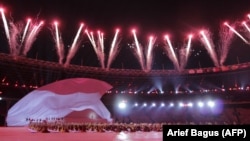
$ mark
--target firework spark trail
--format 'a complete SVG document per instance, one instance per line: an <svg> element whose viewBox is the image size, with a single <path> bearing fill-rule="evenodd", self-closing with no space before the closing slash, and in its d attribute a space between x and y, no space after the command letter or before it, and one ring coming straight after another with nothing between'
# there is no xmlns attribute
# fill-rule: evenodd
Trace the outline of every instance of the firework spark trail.
<svg viewBox="0 0 250 141"><path fill-rule="evenodd" d="M84 25L82 24L81 24L79 29L75 37L71 47L72 49L76 48L76 45L80 35L82 29Z"/></svg>
<svg viewBox="0 0 250 141"><path fill-rule="evenodd" d="M60 44L59 33L58 26L58 22L54 22L55 30L56 34L55 32L56 38L56 44L58 51L60 48Z"/></svg>
<svg viewBox="0 0 250 141"><path fill-rule="evenodd" d="M220 50L220 65L224 65L224 63L226 59L230 48L230 44L232 43L232 40L234 36L233 32L228 28L224 26L222 26L220 30L220 46L219 44Z"/></svg>
<svg viewBox="0 0 250 141"><path fill-rule="evenodd" d="M249 44L249 42L239 33L232 27L226 22L223 24L225 25L231 30L239 37L247 44Z"/></svg>
<svg viewBox="0 0 250 141"><path fill-rule="evenodd" d="M21 48L21 44L19 40L19 36L21 36L20 34L21 28L19 24L15 25L12 21L9 23L10 27L8 27L8 24L6 18L4 14L4 9L2 8L0 8L0 13L1 11L2 18L4 25L5 31L9 46L10 50L10 54L14 55L15 56L19 55Z"/></svg>
<svg viewBox="0 0 250 141"><path fill-rule="evenodd" d="M250 33L249 35L250 31L250 28L244 20L242 23L243 27L244 26L248 33L246 36L247 36L248 40L250 39ZM248 42L249 42L250 41L248 41Z"/></svg>
<svg viewBox="0 0 250 141"><path fill-rule="evenodd" d="M167 45L165 47L166 50L170 59L171 59L176 69L179 71L180 69L179 63L175 53L173 49L173 47L170 40L168 35L165 35L165 40L167 41Z"/></svg>
<svg viewBox="0 0 250 141"><path fill-rule="evenodd" d="M134 38L136 49L136 54L139 60L142 70L145 70L144 60L142 52L142 48L140 46L136 35L136 31L134 30L132 30L132 31Z"/></svg>
<svg viewBox="0 0 250 141"><path fill-rule="evenodd" d="M190 53L191 43L193 35L189 35L188 44L187 43L186 54L186 59L187 61Z"/></svg>
<svg viewBox="0 0 250 141"><path fill-rule="evenodd" d="M57 52L59 59L59 64L62 64L63 63L64 55L64 46L62 40L62 39L59 34L58 26L58 22L54 22L55 32L55 38L56 44Z"/></svg>
<svg viewBox="0 0 250 141"><path fill-rule="evenodd" d="M99 52L98 54L99 51L96 44L93 33L94 32L90 32L89 34L88 30L85 30L86 35L87 33L88 38L90 41L93 47L95 52L97 54L98 60L99 58Z"/></svg>
<svg viewBox="0 0 250 141"><path fill-rule="evenodd" d="M99 31L97 31L98 35L99 45L102 52L104 53L104 40L103 33Z"/></svg>
<svg viewBox="0 0 250 141"><path fill-rule="evenodd" d="M20 32L19 31L19 30L16 25L12 22L10 22L10 37L9 42L10 52L12 55L17 56L19 54L20 48L20 44L18 42L18 36Z"/></svg>
<svg viewBox="0 0 250 141"><path fill-rule="evenodd" d="M185 68L187 61L186 55L188 54L186 54L187 48L186 49L184 44L180 49L179 52L179 61L180 71L181 71Z"/></svg>
<svg viewBox="0 0 250 141"><path fill-rule="evenodd" d="M250 29L248 25L247 25L245 21L243 22L242 23L249 33L250 33Z"/></svg>
<svg viewBox="0 0 250 141"><path fill-rule="evenodd" d="M78 41L80 34L84 25L82 22L79 28L72 44L66 59L65 66L68 66L71 60L75 54L78 48L80 43Z"/></svg>
<svg viewBox="0 0 250 141"><path fill-rule="evenodd" d="M89 33L88 30L85 30L86 35L87 33L88 38L90 41L95 51L96 52L97 52L97 48L96 45L92 31L89 35Z"/></svg>
<svg viewBox="0 0 250 141"><path fill-rule="evenodd" d="M42 20L38 25L33 25L33 27L31 31L27 37L25 41L24 49L22 54L25 55L27 55L27 53L30 49L32 45L35 40L35 39L39 32L41 28L44 23Z"/></svg>
<svg viewBox="0 0 250 141"><path fill-rule="evenodd" d="M2 8L0 8L0 10L2 18L4 25L5 33L8 40L9 42L10 36L9 30L6 18L4 13L4 9Z"/></svg>
<svg viewBox="0 0 250 141"><path fill-rule="evenodd" d="M212 59L213 62L216 67L220 66L219 65L218 61L217 56L214 50L214 45L210 36L211 36L209 32L207 30L206 33L203 30L199 33L202 35L201 40L202 42L205 46L208 51L209 54Z"/></svg>
<svg viewBox="0 0 250 141"><path fill-rule="evenodd" d="M152 52L154 44L155 44L156 38L152 36L150 36L149 39L149 43L147 48L146 63L146 71L150 71L152 67L152 63L153 59L152 61L153 57Z"/></svg>
<svg viewBox="0 0 250 141"><path fill-rule="evenodd" d="M99 51L98 53L100 61L102 68L105 68L105 62L104 64L105 59L104 48L104 40L103 33L99 31L98 32L98 41L99 41L97 45L99 45L97 47Z"/></svg>
<svg viewBox="0 0 250 141"><path fill-rule="evenodd" d="M107 69L109 69L111 64L114 59L114 58L117 54L119 45L119 41L117 41L118 36L119 32L119 29L116 29L115 35L113 39L109 53L109 55L107 65Z"/></svg>
<svg viewBox="0 0 250 141"><path fill-rule="evenodd" d="M188 37L188 42L185 49L184 46L180 51L180 69L183 70L187 63L188 59L190 55L191 42L192 40L193 35L191 33Z"/></svg>
<svg viewBox="0 0 250 141"><path fill-rule="evenodd" d="M85 32L87 35L91 43L98 58L98 59L100 62L102 68L105 68L104 59L104 43L103 36L99 31L98 34L98 39L99 43L98 41L97 45L94 37L93 32L90 32L89 34L88 30L85 30Z"/></svg>
<svg viewBox="0 0 250 141"><path fill-rule="evenodd" d="M28 19L22 36L21 44L23 44L25 38L28 31L29 26L31 21L31 19Z"/></svg>
<svg viewBox="0 0 250 141"><path fill-rule="evenodd" d="M13 23L11 24L12 30L12 32L14 36L10 36L10 29L9 29L7 21L4 13L4 9L2 8L0 8L0 10L4 26L5 32L8 42L10 49L10 54L15 55L17 54L16 45L16 37L13 37L17 35L17 31L16 31L17 29Z"/></svg>

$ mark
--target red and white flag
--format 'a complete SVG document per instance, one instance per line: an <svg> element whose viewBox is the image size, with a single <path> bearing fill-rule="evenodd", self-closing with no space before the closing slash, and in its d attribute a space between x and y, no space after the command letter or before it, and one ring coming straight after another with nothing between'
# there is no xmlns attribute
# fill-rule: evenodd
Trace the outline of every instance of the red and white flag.
<svg viewBox="0 0 250 141"><path fill-rule="evenodd" d="M8 126L24 126L28 124L27 118L32 119L40 119L44 120L50 118L57 118L64 117L75 111L82 111L88 109L93 111L100 117L108 121L112 121L110 113L101 100L102 95L108 90L109 90L113 87L111 85L103 81L94 79L86 78L70 78L72 79L67 79L54 82L41 87L31 92L24 97L9 109L6 121Z"/></svg>

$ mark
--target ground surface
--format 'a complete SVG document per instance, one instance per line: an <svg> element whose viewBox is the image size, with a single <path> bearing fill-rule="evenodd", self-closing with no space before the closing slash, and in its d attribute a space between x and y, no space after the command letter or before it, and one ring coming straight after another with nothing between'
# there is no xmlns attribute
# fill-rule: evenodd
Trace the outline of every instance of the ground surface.
<svg viewBox="0 0 250 141"><path fill-rule="evenodd" d="M162 132L138 132L130 133L126 132L116 133L112 132L106 133L93 132L77 133L32 133L28 131L27 127L0 127L0 140L3 141L61 141L59 140L68 141L162 141Z"/></svg>

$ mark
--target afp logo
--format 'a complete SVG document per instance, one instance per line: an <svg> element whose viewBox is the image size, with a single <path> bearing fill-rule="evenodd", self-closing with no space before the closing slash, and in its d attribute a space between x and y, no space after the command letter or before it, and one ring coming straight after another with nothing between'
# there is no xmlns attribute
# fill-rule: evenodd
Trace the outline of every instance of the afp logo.
<svg viewBox="0 0 250 141"><path fill-rule="evenodd" d="M246 135L246 129L224 129L223 128L222 133L223 138L232 137L239 137L246 138L247 133Z"/></svg>

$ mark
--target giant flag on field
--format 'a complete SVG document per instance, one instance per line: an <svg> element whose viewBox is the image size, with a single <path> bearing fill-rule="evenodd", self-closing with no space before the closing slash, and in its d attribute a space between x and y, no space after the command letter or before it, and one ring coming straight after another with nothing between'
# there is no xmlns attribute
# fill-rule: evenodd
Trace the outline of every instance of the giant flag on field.
<svg viewBox="0 0 250 141"><path fill-rule="evenodd" d="M111 89L112 87L111 85L103 81L94 79L86 78L71 78L69 79L61 80L48 84L30 92L9 109L8 114L6 120L8 126L23 126L28 125L29 121L26 119L37 119L44 120L52 117L57 118L65 117L73 112L86 110L88 109L94 111L98 116L108 121L112 121L110 113L103 103L102 104L101 98L106 91Z"/></svg>

